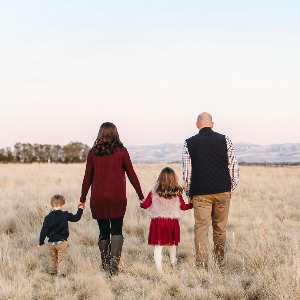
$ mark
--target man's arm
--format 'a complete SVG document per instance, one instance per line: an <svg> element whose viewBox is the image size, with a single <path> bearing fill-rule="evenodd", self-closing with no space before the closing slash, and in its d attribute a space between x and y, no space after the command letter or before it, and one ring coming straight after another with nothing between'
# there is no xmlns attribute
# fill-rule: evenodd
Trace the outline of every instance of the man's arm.
<svg viewBox="0 0 300 300"><path fill-rule="evenodd" d="M228 136L226 136L227 149L228 157L228 168L231 180L231 191L233 191L236 187L239 181L239 166L235 155L234 148L232 142Z"/></svg>
<svg viewBox="0 0 300 300"><path fill-rule="evenodd" d="M184 144L182 154L183 173L183 188L187 196L189 196L190 185L191 181L192 169L191 160L186 142L184 142Z"/></svg>

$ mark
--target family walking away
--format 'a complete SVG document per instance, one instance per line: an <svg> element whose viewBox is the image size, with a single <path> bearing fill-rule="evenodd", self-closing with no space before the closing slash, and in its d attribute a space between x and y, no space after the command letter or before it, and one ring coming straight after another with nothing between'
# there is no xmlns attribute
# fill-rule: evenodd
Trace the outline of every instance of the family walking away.
<svg viewBox="0 0 300 300"><path fill-rule="evenodd" d="M213 229L214 255L215 262L221 266L224 264L224 250L226 238L226 229L228 217L231 193L237 186L239 179L239 167L235 155L233 146L229 137L213 131L213 124L212 117L209 113L203 112L198 116L196 124L199 133L191 137L184 142L182 157L184 189L186 194L193 205L195 222L194 229L194 236L196 256L196 266L208 268L208 231L211 222Z"/></svg>
<svg viewBox="0 0 300 300"><path fill-rule="evenodd" d="M69 236L68 221L72 222L76 222L80 220L83 212L84 205L79 203L77 213L74 215L66 211L62 211L65 203L65 199L63 195L55 194L51 199L50 203L52 208L50 213L45 217L40 234L39 243L40 247L44 244L45 238L48 237L48 243L50 252L50 256L49 273L53 275L66 276L67 274L67 261L68 251L69 245L67 240Z"/></svg>
<svg viewBox="0 0 300 300"><path fill-rule="evenodd" d="M178 179L173 169L166 167L161 172L156 183L148 195L145 201L141 202L140 206L145 209L149 208L149 213L151 220L149 229L148 244L150 245L154 245L154 258L156 269L160 274L162 271L162 254L163 246L169 246L170 261L171 265L175 266L177 260L176 257L176 247L180 241L180 227L179 222L180 214L180 210L187 210L192 208L192 204L186 204L182 198L183 188L178 183Z"/></svg>
<svg viewBox="0 0 300 300"><path fill-rule="evenodd" d="M120 140L116 126L109 122L102 124L95 142L88 154L85 173L82 185L82 191L80 200L83 205L90 187L91 191L90 206L93 219L96 219L100 230L98 243L102 262L102 267L112 275L118 274L123 242L122 226L127 204L126 191L126 180L125 173L133 186L140 200L144 199L140 184L132 165L129 153Z"/></svg>
<svg viewBox="0 0 300 300"><path fill-rule="evenodd" d="M69 245L67 241L69 236L68 221L75 222L80 221L90 187L91 188L90 205L92 216L98 223L99 231L98 244L103 268L110 276L118 274L123 243L123 219L127 208L126 187L126 174L140 201L140 208L149 209L150 220L148 244L154 246L154 259L157 272L162 273L162 253L164 245L168 247L170 256L170 263L173 267L177 263L176 248L180 241L180 230L179 219L181 210L194 209L194 236L196 259L196 266L207 269L209 260L208 241L208 233L210 222L213 228L214 260L221 267L224 263L224 253L226 237L226 230L231 194L239 182L239 168L230 138L212 130L214 124L209 113L204 112L198 116L196 124L199 133L184 141L182 156L183 172L183 188L179 185L177 176L173 169L168 167L162 169L158 178L145 200L138 178L135 172L128 152L121 141L116 127L113 123L107 122L101 125L95 142L88 154L78 210L75 215L63 210L65 199L62 195L54 195L51 200L52 211L45 217L41 231L39 245L43 245L45 238L49 237L50 261L49 273L63 276L67 275L67 253ZM182 195L184 191L187 195L189 204L185 203Z"/></svg>

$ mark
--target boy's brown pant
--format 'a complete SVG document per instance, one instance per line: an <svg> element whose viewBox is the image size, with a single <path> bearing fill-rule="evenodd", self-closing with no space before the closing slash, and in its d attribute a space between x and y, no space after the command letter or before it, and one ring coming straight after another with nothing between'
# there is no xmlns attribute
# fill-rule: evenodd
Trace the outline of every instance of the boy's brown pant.
<svg viewBox="0 0 300 300"><path fill-rule="evenodd" d="M67 241L64 241L64 242L58 245L54 245L50 242L49 241L50 258L49 273L51 274L66 275L67 273L67 261L68 251L69 245Z"/></svg>
<svg viewBox="0 0 300 300"><path fill-rule="evenodd" d="M230 192L224 192L224 193L201 195L193 195L192 201L194 210L195 224L194 230L195 236L196 264L197 266L201 266L207 268L208 260L208 233L210 222L212 222L214 247L214 257L219 264L224 258L224 251L226 236L226 228L228 217L231 194Z"/></svg>

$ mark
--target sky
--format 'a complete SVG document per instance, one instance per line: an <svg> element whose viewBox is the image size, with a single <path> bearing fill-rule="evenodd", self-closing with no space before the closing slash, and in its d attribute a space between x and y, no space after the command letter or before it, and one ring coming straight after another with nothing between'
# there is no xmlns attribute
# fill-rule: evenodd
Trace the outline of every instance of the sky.
<svg viewBox="0 0 300 300"><path fill-rule="evenodd" d="M144 1L132 0L122 1L70 0L19 1L0 1L0 131L0 147L13 146L16 142L64 145L72 141L79 141L92 146L101 124L106 121L113 122L117 127L122 141L125 145L146 145L166 143L182 143L187 138L197 133L195 124L198 113L205 112L212 113L215 131L228 135L234 143L253 143L263 145L285 143L300 143L300 5L299 1L256 0L250 1L232 0L194 1L162 0Z"/></svg>

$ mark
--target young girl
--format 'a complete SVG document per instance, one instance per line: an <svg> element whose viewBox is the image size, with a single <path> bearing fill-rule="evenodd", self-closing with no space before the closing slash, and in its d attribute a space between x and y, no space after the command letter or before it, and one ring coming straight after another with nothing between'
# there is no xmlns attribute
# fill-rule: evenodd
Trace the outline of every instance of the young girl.
<svg viewBox="0 0 300 300"><path fill-rule="evenodd" d="M163 246L169 246L170 258L171 265L175 265L176 261L176 247L180 241L180 228L179 224L180 210L187 210L192 208L192 204L186 204L182 197L183 189L179 186L177 177L173 169L166 167L161 172L156 183L145 200L141 204L141 208L145 209L149 208L149 213L151 220L149 231L148 244L150 245L154 245L154 258L157 271L162 273L162 252Z"/></svg>

